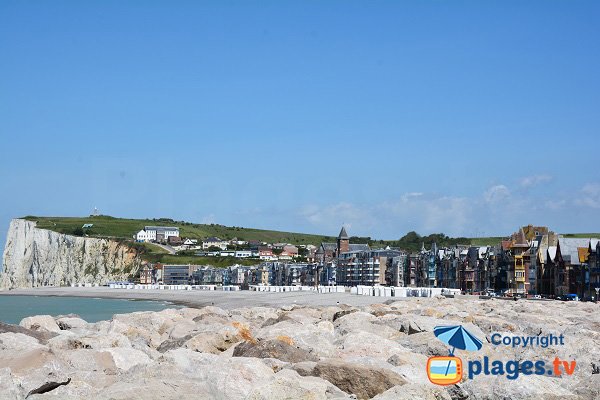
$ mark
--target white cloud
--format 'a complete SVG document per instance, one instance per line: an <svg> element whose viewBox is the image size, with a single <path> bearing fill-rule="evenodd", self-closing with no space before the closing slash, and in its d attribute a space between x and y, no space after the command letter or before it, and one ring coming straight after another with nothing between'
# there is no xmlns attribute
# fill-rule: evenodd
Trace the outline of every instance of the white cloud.
<svg viewBox="0 0 600 400"><path fill-rule="evenodd" d="M519 184L522 188L527 189L531 188L540 184L548 182L552 180L552 176L543 174L541 175L534 175L526 177L521 178L519 182Z"/></svg>
<svg viewBox="0 0 600 400"><path fill-rule="evenodd" d="M483 193L484 198L487 203L499 203L507 200L511 195L511 193L507 186L500 184L502 185L496 185L491 187Z"/></svg>
<svg viewBox="0 0 600 400"><path fill-rule="evenodd" d="M395 221L395 223L407 226L406 230L417 230L423 232L460 232L467 228L469 224L469 211L471 207L469 199L460 197L427 195L420 193L417 195L411 193L401 196L400 201L390 201L383 203L376 207L378 216L384 221L388 220ZM407 225L413 226L411 229Z"/></svg>
<svg viewBox="0 0 600 400"><path fill-rule="evenodd" d="M368 225L367 223L370 219L368 208L361 208L346 202L344 202L323 207L312 205L304 207L300 212L301 216L312 225L329 229L339 228L342 224L348 228L358 223L362 226Z"/></svg>
<svg viewBox="0 0 600 400"><path fill-rule="evenodd" d="M594 208L600 208L600 183L589 183L584 185L580 192L579 197L575 200L575 204L582 206Z"/></svg>
<svg viewBox="0 0 600 400"><path fill-rule="evenodd" d="M343 224L350 235L369 236L379 239L396 239L413 230L424 235L438 232L442 232L450 236L460 236L473 237L484 233L491 236L504 235L514 231L520 226L531 223L548 226L555 230L563 229L572 231L587 229L594 220L574 224L572 216L591 208L600 213L600 183L589 183L577 191L571 191L578 194L576 200L564 193L550 193L543 191L514 190L503 184L492 185L481 193L467 196L457 195L443 195L424 192L407 192L376 203L355 203L345 201L331 204L309 205L294 210L286 209L274 210L267 208L244 214L245 218L261 221L263 226L268 227L278 226L284 230L297 230L307 232L317 232L328 235L336 235ZM257 222L245 222L250 226L255 226Z"/></svg>
<svg viewBox="0 0 600 400"><path fill-rule="evenodd" d="M419 232L441 232L457 235L469 229L472 223L470 213L472 206L469 199L458 197L429 195L422 193L407 193L394 200L390 200L372 205L358 205L345 202L320 207L313 205L304 207L299 214L308 223L321 231L328 231L333 232L343 225L348 229L357 230L350 235L361 235L396 238L411 230L415 230Z"/></svg>
<svg viewBox="0 0 600 400"><path fill-rule="evenodd" d="M562 209L567 203L567 201L563 199L550 199L545 201L545 206L549 209L554 211Z"/></svg>

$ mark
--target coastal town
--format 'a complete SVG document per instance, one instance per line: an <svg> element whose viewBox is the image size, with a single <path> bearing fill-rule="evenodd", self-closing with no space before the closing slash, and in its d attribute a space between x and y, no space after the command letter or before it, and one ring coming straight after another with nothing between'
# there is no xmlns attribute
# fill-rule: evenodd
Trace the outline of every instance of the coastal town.
<svg viewBox="0 0 600 400"><path fill-rule="evenodd" d="M167 246L174 251L193 251L197 256L222 257L256 260L256 265L246 266L235 264L224 269L206 265L173 265L157 263L147 263L141 267L136 283L148 285L210 285L243 289L272 286L313 287L335 286L344 287L370 286L375 287L438 288L476 295L548 298L567 300L597 300L600 287L600 239L567 237L553 232L547 227L528 225L521 227L496 245L476 246L467 244L442 247L434 243L426 249L424 243L419 251L413 252L398 248L375 248L366 244L352 243L346 229L342 227L335 242L324 242L317 246L286 243L271 243L233 239L223 240L217 237L208 237L201 241L181 237L177 226L147 226L133 236L136 242L149 242Z"/></svg>

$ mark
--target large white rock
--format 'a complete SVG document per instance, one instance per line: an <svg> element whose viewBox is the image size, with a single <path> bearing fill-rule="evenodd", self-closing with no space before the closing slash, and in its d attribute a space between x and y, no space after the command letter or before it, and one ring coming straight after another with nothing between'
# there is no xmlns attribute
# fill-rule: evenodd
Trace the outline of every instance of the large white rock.
<svg viewBox="0 0 600 400"><path fill-rule="evenodd" d="M30 350L38 348L48 348L45 346L40 344L38 340L33 337L24 334L18 333L7 332L0 334L0 351L6 350L7 351L13 351L17 352L21 351Z"/></svg>
<svg viewBox="0 0 600 400"><path fill-rule="evenodd" d="M431 385L408 384L406 385L395 386L384 392L372 398L372 400L413 400L417 399L422 400L452 400L451 396L445 391L443 389L434 387Z"/></svg>
<svg viewBox="0 0 600 400"><path fill-rule="evenodd" d="M61 330L53 317L49 315L40 315L36 316L27 317L20 321L20 326L25 328L38 331L45 331L50 332L59 333Z"/></svg>
<svg viewBox="0 0 600 400"><path fill-rule="evenodd" d="M20 400L24 398L23 391L19 388L17 379L14 378L9 368L0 367L0 393L2 397L7 400Z"/></svg>
<svg viewBox="0 0 600 400"><path fill-rule="evenodd" d="M146 354L141 351L135 349L129 348L109 348L101 350L111 354L116 367L122 370L128 370L134 366L142 364L142 365L150 363L151 359Z"/></svg>
<svg viewBox="0 0 600 400"><path fill-rule="evenodd" d="M351 396L342 391L331 383L321 378L309 376L305 377L300 376L297 372L289 369L283 369L274 375L268 382L253 389L246 399L251 400L267 400L274 399L283 400L306 399L322 400L331 399L350 399Z"/></svg>

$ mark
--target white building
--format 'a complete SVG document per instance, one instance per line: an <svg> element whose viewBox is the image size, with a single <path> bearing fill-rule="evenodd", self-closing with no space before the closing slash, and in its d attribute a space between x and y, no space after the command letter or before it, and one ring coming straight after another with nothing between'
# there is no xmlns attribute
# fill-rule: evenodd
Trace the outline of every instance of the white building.
<svg viewBox="0 0 600 400"><path fill-rule="evenodd" d="M248 250L237 250L239 251L235 251L235 257L238 258L247 258L252 256L252 251Z"/></svg>
<svg viewBox="0 0 600 400"><path fill-rule="evenodd" d="M179 237L179 227L151 226L145 226L144 230L146 231L149 236L149 240L154 241L166 241L169 237L174 236Z"/></svg>
<svg viewBox="0 0 600 400"><path fill-rule="evenodd" d="M148 233L144 230L143 229L138 232L138 233L134 235L134 239L138 242L146 242L150 241Z"/></svg>
<svg viewBox="0 0 600 400"><path fill-rule="evenodd" d="M139 242L162 241L167 241L169 237L176 236L174 237L179 237L179 228L177 227L150 226L145 226L144 229L139 231L138 233L134 235L134 239Z"/></svg>
<svg viewBox="0 0 600 400"><path fill-rule="evenodd" d="M216 247L220 248L222 250L226 250L229 243L228 241L224 241L220 239L217 237L210 237L203 241L202 247L204 251L205 250L206 250L213 246Z"/></svg>

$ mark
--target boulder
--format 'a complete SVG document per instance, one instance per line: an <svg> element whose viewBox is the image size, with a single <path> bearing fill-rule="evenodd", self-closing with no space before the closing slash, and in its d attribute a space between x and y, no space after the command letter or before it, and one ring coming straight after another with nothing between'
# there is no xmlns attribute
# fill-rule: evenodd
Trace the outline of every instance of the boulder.
<svg viewBox="0 0 600 400"><path fill-rule="evenodd" d="M25 328L30 329L36 331L43 331L47 332L60 333L61 329L60 328L53 317L49 315L41 315L35 316L27 317L22 320L19 325Z"/></svg>
<svg viewBox="0 0 600 400"><path fill-rule="evenodd" d="M302 376L310 376L314 375L314 369L316 365L316 362L310 361L306 361L302 362L296 363L290 365L288 368L292 369Z"/></svg>
<svg viewBox="0 0 600 400"><path fill-rule="evenodd" d="M219 332L203 332L195 335L183 343L183 346L192 350L199 352L204 352L218 354L226 350L234 344L239 342L241 339L238 335L227 331L223 333Z"/></svg>
<svg viewBox="0 0 600 400"><path fill-rule="evenodd" d="M256 343L244 342L237 345L234 350L233 357L245 357L268 358L275 358L286 362L295 363L303 361L317 361L318 357L305 350L289 344L284 341L275 339L276 340L267 340L259 341Z"/></svg>
<svg viewBox="0 0 600 400"><path fill-rule="evenodd" d="M44 344L50 339L56 336L58 334L44 331L39 331L28 329L18 325L7 324L0 321L0 333L18 333L26 335L34 338L40 342Z"/></svg>
<svg viewBox="0 0 600 400"><path fill-rule="evenodd" d="M184 382L189 378L203 389L199 393L209 393L202 398L237 399L245 399L254 388L268 381L274 374L273 370L259 359L242 357L226 358L211 354L194 352L188 349L177 349L165 353L157 365L153 365L154 369L151 374L162 380L175 373L176 381ZM142 371L148 372L149 366L141 370L135 370L138 375ZM168 373L160 373L168 368Z"/></svg>
<svg viewBox="0 0 600 400"><path fill-rule="evenodd" d="M372 398L372 400L413 400L417 399L422 400L453 400L449 393L438 387L435 387L431 385L407 384L400 386L395 386L380 394Z"/></svg>
<svg viewBox="0 0 600 400"><path fill-rule="evenodd" d="M192 320L181 320L177 322L170 330L168 335L170 339L177 340L189 335L196 330L196 323Z"/></svg>
<svg viewBox="0 0 600 400"><path fill-rule="evenodd" d="M397 385L404 385L407 381L396 373L386 369L366 366L356 363L348 363L343 361L330 359L318 362L313 370L313 374L332 383L340 389L349 394L353 394L359 399L369 399Z"/></svg>
<svg viewBox="0 0 600 400"><path fill-rule="evenodd" d="M366 313L361 311L357 311L345 315L337 319L334 323L336 333L342 336L353 333L360 332L368 332L382 337L386 339L393 339L401 336L400 332L393 328L378 323L378 318L370 313Z"/></svg>
<svg viewBox="0 0 600 400"><path fill-rule="evenodd" d="M20 333L14 333L9 332L5 333L0 333L0 351L6 350L7 351L20 352L38 348L43 349L47 349L47 347L41 344L36 338Z"/></svg>
<svg viewBox="0 0 600 400"><path fill-rule="evenodd" d="M108 348L101 351L109 353L112 357L115 367L121 370L125 370L126 371L135 366L142 364L142 365L150 363L151 359L144 353L138 350L130 348Z"/></svg>
<svg viewBox="0 0 600 400"><path fill-rule="evenodd" d="M328 381L315 377L303 377L293 370L283 369L272 377L267 383L260 385L252 390L246 399L251 400L292 399L310 399L315 400L338 399L348 399L352 398Z"/></svg>
<svg viewBox="0 0 600 400"><path fill-rule="evenodd" d="M422 354L428 357L433 356L443 356L448 355L449 349L445 344L438 340L433 340L433 334L430 332L419 332L421 333L412 334L402 337L398 342L404 347L416 353Z"/></svg>
<svg viewBox="0 0 600 400"><path fill-rule="evenodd" d="M61 330L83 329L87 329L89 324L84 320L78 317L63 317L55 319L57 324Z"/></svg>
<svg viewBox="0 0 600 400"><path fill-rule="evenodd" d="M40 369L45 365L53 362L56 360L55 356L46 349L37 348L30 350L24 350L7 354L4 352L0 353L0 358L2 361L2 367L6 367L10 369L13 374L22 376L27 374L34 370Z"/></svg>
<svg viewBox="0 0 600 400"><path fill-rule="evenodd" d="M336 357L344 359L352 358L356 359L364 357L378 358L385 361L395 354L400 353L408 353L409 351L397 342L392 340L386 339L378 335L372 333L359 331L354 333L347 334L335 342L338 348L336 353Z"/></svg>
<svg viewBox="0 0 600 400"><path fill-rule="evenodd" d="M0 392L3 398L10 400L19 400L23 399L25 394L21 389L18 384L18 380L12 375L10 369L5 367L0 367Z"/></svg>
<svg viewBox="0 0 600 400"><path fill-rule="evenodd" d="M283 321L270 325L265 326L256 332L257 339L262 340L270 340L285 337L290 338L294 345L320 357L333 357L337 349L334 344L335 332L333 324L329 321L317 320L317 323L302 323L290 318Z"/></svg>

